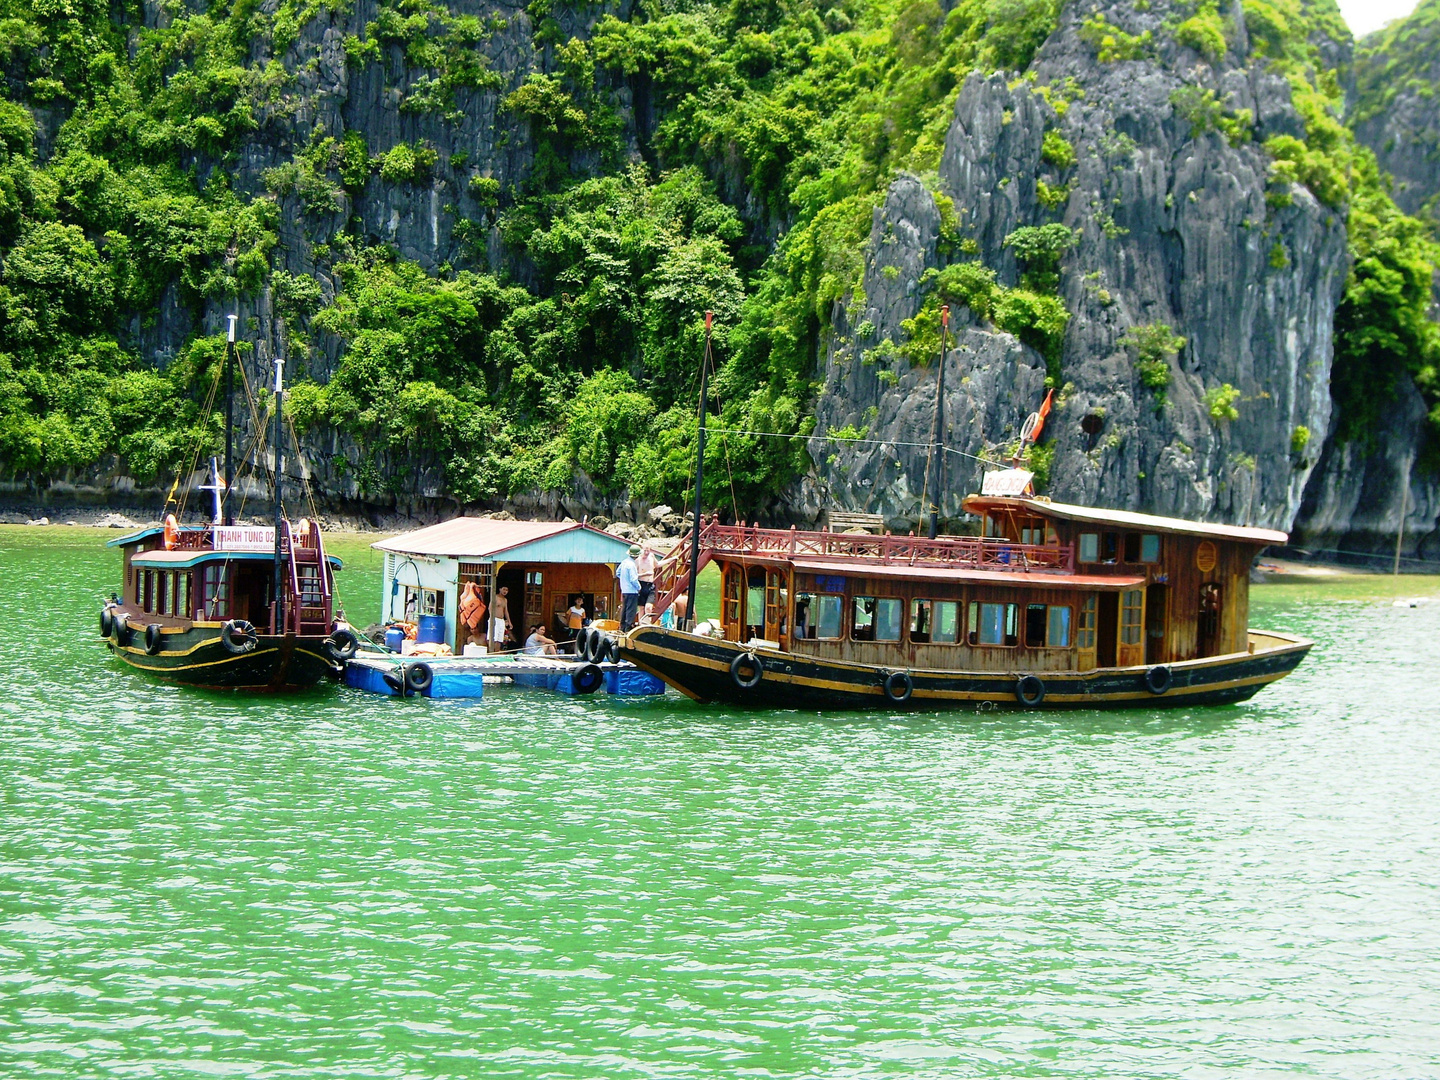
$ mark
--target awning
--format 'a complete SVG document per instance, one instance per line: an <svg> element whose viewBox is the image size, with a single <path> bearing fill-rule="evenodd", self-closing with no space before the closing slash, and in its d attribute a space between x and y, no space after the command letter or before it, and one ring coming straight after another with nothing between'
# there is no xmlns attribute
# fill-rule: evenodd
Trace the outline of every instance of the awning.
<svg viewBox="0 0 1440 1080"><path fill-rule="evenodd" d="M969 495L964 501L964 510L977 514L989 510L1002 509L1114 528L1130 528L1243 541L1262 545L1283 544L1288 541L1288 534L1277 530L1206 523L1129 511L1096 508L1048 501L1044 499Z"/></svg>
<svg viewBox="0 0 1440 1080"><path fill-rule="evenodd" d="M178 549L174 550L156 549L138 553L132 557L130 564L134 567L172 570L191 567L206 562L244 561L273 562L274 552L253 552L215 551L207 549ZM333 569L341 569L344 565L339 557L327 554L327 560Z"/></svg>
<svg viewBox="0 0 1440 1080"><path fill-rule="evenodd" d="M1144 576L1118 575L1089 575L1062 573L1039 569L989 570L948 566L922 566L894 563L835 562L797 559L793 563L794 569L812 573L852 577L878 577L928 581L961 582L1016 587L1051 588L1072 588L1092 590L1116 590L1140 587L1147 583Z"/></svg>

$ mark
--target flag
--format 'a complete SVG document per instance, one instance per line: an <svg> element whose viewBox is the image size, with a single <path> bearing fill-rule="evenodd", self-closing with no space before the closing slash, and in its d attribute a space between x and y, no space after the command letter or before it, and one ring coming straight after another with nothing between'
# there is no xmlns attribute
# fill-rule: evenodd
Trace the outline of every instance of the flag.
<svg viewBox="0 0 1440 1080"><path fill-rule="evenodd" d="M1054 389L1050 388L1037 414L1037 421L1029 438L1030 442L1037 443L1044 428L1046 419L1051 411Z"/></svg>

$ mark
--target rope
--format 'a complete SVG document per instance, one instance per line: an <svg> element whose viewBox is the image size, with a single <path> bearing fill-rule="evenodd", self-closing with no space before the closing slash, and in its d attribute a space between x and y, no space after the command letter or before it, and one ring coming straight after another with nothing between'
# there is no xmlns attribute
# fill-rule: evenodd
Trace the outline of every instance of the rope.
<svg viewBox="0 0 1440 1080"><path fill-rule="evenodd" d="M716 433L723 434L728 433L784 439L799 439L803 440L818 439L843 445L869 445L887 447L933 448L934 444L930 442L917 442L898 440L839 437L830 435L769 432L734 428L716 428ZM997 467L1005 467L1005 463L986 457L976 455L942 445L943 452Z"/></svg>

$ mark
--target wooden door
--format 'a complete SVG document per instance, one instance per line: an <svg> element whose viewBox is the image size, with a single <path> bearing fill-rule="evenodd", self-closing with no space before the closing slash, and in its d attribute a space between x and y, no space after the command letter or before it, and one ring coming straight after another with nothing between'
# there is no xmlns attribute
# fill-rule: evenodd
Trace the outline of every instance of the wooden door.
<svg viewBox="0 0 1440 1080"><path fill-rule="evenodd" d="M722 621L725 637L732 641L740 641L743 630L742 600L744 585L744 577L742 568L734 564L726 564L723 577L724 587L722 602Z"/></svg>
<svg viewBox="0 0 1440 1080"><path fill-rule="evenodd" d="M1097 639L1098 595L1093 592L1084 597L1080 606L1076 638L1077 652L1077 670L1084 671L1092 670L1096 667Z"/></svg>
<svg viewBox="0 0 1440 1080"><path fill-rule="evenodd" d="M1151 584L1146 588L1145 609L1145 663L1150 665L1162 663L1167 661L1168 605L1168 587L1164 584Z"/></svg>
<svg viewBox="0 0 1440 1080"><path fill-rule="evenodd" d="M1144 626L1145 592L1142 588L1124 590L1120 598L1120 617L1118 659L1118 667L1129 667L1143 664L1145 655Z"/></svg>
<svg viewBox="0 0 1440 1080"><path fill-rule="evenodd" d="M767 572L765 591L765 639L778 642L781 649L788 649L789 590L789 575L787 571L779 569L772 569Z"/></svg>

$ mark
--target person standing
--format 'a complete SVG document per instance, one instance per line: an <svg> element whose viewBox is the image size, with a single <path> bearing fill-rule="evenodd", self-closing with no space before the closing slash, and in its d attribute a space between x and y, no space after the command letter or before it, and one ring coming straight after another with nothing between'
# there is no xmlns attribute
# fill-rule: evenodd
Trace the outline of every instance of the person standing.
<svg viewBox="0 0 1440 1080"><path fill-rule="evenodd" d="M638 602L642 608L655 599L655 581L657 569L657 560L654 552L650 547L642 546L642 550L636 560L637 570L640 583L640 590Z"/></svg>
<svg viewBox="0 0 1440 1080"><path fill-rule="evenodd" d="M508 612L508 587L501 587L491 608L491 628L490 641L492 649L504 649L507 638L511 636L511 621Z"/></svg>
<svg viewBox="0 0 1440 1080"><path fill-rule="evenodd" d="M618 564L616 572L622 598L621 627L622 632L626 632L635 626L638 619L639 600L641 587L636 558L643 552L640 544L632 544L628 550L627 557Z"/></svg>

